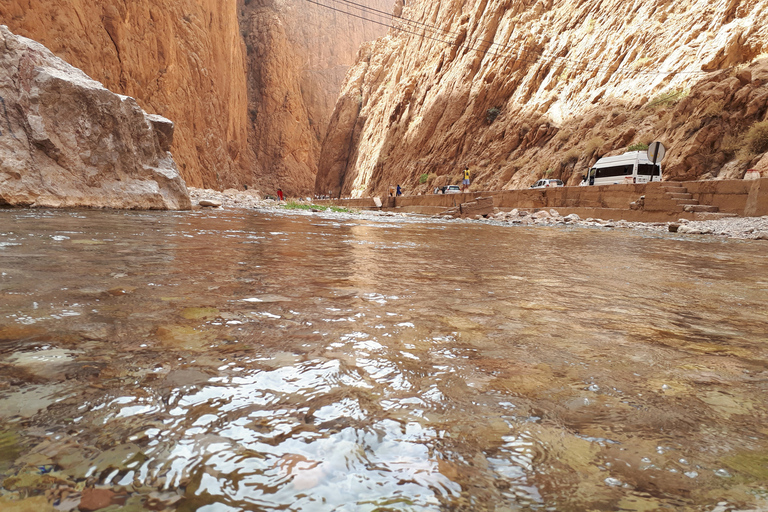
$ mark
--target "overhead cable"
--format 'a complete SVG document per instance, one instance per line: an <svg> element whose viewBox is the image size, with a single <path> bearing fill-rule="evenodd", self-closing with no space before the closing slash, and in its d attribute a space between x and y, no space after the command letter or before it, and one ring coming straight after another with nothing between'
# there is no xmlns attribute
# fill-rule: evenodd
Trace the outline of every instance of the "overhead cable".
<svg viewBox="0 0 768 512"><path fill-rule="evenodd" d="M603 71L613 74L654 75L658 76L707 74L707 71L683 71L639 70L621 66L611 69L614 65L606 64L585 64L581 61L528 49L481 39L472 42L468 40L458 44L456 42L444 39L444 37L461 37L461 33L445 29L416 20L403 17L394 17L393 14L370 7L351 0L306 0L307 2L359 19L386 27L397 31L460 48L464 47L468 51L474 51L498 58L511 59L544 66L553 64L557 64L563 69L578 71ZM342 4L347 9L358 9L362 14L358 14L328 4L329 1ZM385 18L389 21L376 20L371 17ZM533 57L523 57L520 53L531 54Z"/></svg>

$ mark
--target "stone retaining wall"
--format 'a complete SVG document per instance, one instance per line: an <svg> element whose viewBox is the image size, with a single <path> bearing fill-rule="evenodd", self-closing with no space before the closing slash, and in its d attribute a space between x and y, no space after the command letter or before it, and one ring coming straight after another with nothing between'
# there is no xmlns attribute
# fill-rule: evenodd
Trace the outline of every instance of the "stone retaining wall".
<svg viewBox="0 0 768 512"><path fill-rule="evenodd" d="M460 194L387 197L382 199L382 209L394 209L414 213L433 214L482 197L492 197L496 208L501 210L522 209L532 210L543 209L557 209L561 215L575 213L584 218L591 217L616 220L655 222L663 222L686 218L690 220L704 218L711 214L685 212L669 199L663 187L665 183L610 185L583 187L566 187L479 192ZM728 180L681 182L699 204L718 207L720 213L748 216L768 216L768 177L755 180ZM321 204L335 204L354 208L367 209L377 208L372 198L317 201ZM645 207L641 209L631 209L630 204L638 200L645 195Z"/></svg>

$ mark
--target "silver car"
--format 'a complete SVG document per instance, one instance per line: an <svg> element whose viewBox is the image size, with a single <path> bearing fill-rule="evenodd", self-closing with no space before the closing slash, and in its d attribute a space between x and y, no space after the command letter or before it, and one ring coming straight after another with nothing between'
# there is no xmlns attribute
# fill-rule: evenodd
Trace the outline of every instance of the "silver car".
<svg viewBox="0 0 768 512"><path fill-rule="evenodd" d="M444 194L457 194L461 193L461 188L457 185L450 185L445 188Z"/></svg>
<svg viewBox="0 0 768 512"><path fill-rule="evenodd" d="M529 188L543 188L556 187L560 187L564 186L563 180L555 179L540 179L533 185Z"/></svg>

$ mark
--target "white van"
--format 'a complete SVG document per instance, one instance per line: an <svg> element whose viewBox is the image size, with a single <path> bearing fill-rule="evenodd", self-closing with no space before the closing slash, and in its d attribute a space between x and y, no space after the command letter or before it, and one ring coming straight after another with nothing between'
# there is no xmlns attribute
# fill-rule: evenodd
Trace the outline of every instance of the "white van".
<svg viewBox="0 0 768 512"><path fill-rule="evenodd" d="M617 156L600 158L583 179L581 186L636 183L646 183L652 181L661 181L661 167L659 162L655 165L649 160L645 151L633 151Z"/></svg>

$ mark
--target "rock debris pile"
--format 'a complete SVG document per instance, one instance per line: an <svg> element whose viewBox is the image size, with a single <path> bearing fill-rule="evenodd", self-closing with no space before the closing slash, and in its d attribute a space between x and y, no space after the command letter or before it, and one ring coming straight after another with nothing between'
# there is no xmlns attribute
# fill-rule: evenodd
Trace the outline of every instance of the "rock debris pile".
<svg viewBox="0 0 768 512"><path fill-rule="evenodd" d="M243 190L229 189L222 191L207 189L188 187L188 189L193 206L198 205L204 207L252 208L278 205L280 202L273 199L265 199L258 190Z"/></svg>
<svg viewBox="0 0 768 512"><path fill-rule="evenodd" d="M651 223L608 220L589 218L583 220L576 214L562 216L554 209L548 211L544 210L532 213L527 211L514 209L508 212L497 211L486 219L481 217L472 220L481 220L496 224L500 223L507 224L531 226L546 226L571 225L587 227L636 229L640 230L664 232L674 232L680 234L705 235L714 235L739 239L768 240L768 216L760 217L729 217L713 220L691 221L684 219L680 219L676 222L659 222Z"/></svg>

